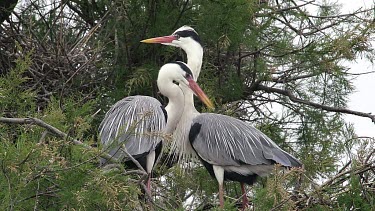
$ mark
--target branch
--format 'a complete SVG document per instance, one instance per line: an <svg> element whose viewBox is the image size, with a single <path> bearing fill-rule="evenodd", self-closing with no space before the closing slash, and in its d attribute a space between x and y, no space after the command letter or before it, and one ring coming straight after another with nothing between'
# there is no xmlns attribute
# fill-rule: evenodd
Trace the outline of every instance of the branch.
<svg viewBox="0 0 375 211"><path fill-rule="evenodd" d="M260 90L262 90L268 93L277 93L286 96L293 102L299 103L311 106L315 108L322 109L328 111L343 113L348 114L365 117L370 118L375 124L375 116L370 113L366 113L357 111L350 110L345 108L340 108L328 106L313 102L306 100L301 99L295 96L290 90L286 90L270 87L265 86L260 84L258 84L255 89L255 91Z"/></svg>
<svg viewBox="0 0 375 211"><path fill-rule="evenodd" d="M6 20L8 19L18 2L18 0L9 0L7 1L1 1L0 6L0 24L1 24Z"/></svg>
<svg viewBox="0 0 375 211"><path fill-rule="evenodd" d="M309 73L311 74L299 75L294 77L290 77L283 75L279 77L273 77L270 79L274 82L279 83L287 83L289 82L298 80L308 78L315 76L316 76L321 73Z"/></svg>
<svg viewBox="0 0 375 211"><path fill-rule="evenodd" d="M127 155L125 156L129 156L127 157L130 158L131 161L142 171L146 174L148 174L147 172L135 158L127 151L125 147L123 147L121 148L122 152L123 152Z"/></svg>
<svg viewBox="0 0 375 211"><path fill-rule="evenodd" d="M315 1L316 0L313 0L306 2L303 4L290 7L288 7L282 8L278 2L277 1L278 7L278 9L270 8L274 10L273 11L266 13L256 13L255 16L258 17L268 17L273 14L283 13L284 12L300 8L305 6Z"/></svg>
<svg viewBox="0 0 375 211"><path fill-rule="evenodd" d="M365 164L359 167L348 170L344 172L339 173L329 180L320 186L321 189L323 189L328 186L332 186L336 185L336 184L344 181L348 178L352 176L354 174L356 175L361 174L367 171L375 168L375 161L372 161L372 162Z"/></svg>
<svg viewBox="0 0 375 211"><path fill-rule="evenodd" d="M149 193L148 189L144 183L139 183L139 185L143 188L145 196L146 196L147 200L150 204L151 205L153 205L157 207L158 208L160 209L158 210L169 210L167 209L154 201L152 198L152 196L150 192ZM131 178L130 180L132 180ZM151 210L153 210L152 208Z"/></svg>
<svg viewBox="0 0 375 211"><path fill-rule="evenodd" d="M351 13L343 14L334 15L322 16L310 15L306 14L307 16L308 17L320 19L332 19L336 18L349 17L359 14L363 13L368 12L374 9L374 8L367 9L363 10L361 10L361 8L359 9L358 10Z"/></svg>
<svg viewBox="0 0 375 211"><path fill-rule="evenodd" d="M0 123L13 124L27 124L36 125L45 128L46 130L60 138L67 139L69 138L75 145L79 145L85 148L86 149L93 150L93 148L92 147L85 144L80 141L71 138L65 133L54 127L37 118L8 118L0 117ZM119 161L115 158L112 156L108 154L103 152L99 156L113 163L118 163Z"/></svg>

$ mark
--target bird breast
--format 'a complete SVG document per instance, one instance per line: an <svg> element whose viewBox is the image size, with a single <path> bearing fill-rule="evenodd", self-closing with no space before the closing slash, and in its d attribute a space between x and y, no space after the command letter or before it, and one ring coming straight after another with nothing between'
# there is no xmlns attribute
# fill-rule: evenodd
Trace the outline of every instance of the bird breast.
<svg viewBox="0 0 375 211"><path fill-rule="evenodd" d="M193 149L189 141L189 132L191 127L192 121L196 114L191 112L184 112L184 114L181 117L180 121L177 126L176 129L173 134L173 139L171 147L171 152L177 155L178 157L179 162L190 161L188 160L196 156L195 152ZM188 114L190 115L185 115L185 113Z"/></svg>

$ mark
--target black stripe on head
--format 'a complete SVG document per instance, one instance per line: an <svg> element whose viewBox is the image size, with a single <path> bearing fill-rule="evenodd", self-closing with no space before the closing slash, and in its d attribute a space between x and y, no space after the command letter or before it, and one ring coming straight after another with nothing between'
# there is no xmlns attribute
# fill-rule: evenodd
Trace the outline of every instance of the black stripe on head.
<svg viewBox="0 0 375 211"><path fill-rule="evenodd" d="M202 45L201 42L200 38L196 32L192 30L181 30L183 31L178 31L174 33L180 37L190 37L201 45Z"/></svg>
<svg viewBox="0 0 375 211"><path fill-rule="evenodd" d="M185 71L185 72L193 77L193 74L189 67L183 62L179 61L175 61L170 63L173 63L179 65L182 70Z"/></svg>

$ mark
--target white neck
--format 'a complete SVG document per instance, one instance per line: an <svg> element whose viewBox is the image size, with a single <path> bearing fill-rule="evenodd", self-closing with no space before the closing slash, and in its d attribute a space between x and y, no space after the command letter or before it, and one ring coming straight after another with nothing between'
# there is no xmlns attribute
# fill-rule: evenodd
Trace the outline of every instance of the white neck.
<svg viewBox="0 0 375 211"><path fill-rule="evenodd" d="M182 49L186 52L187 58L187 64L190 68L193 74L195 82L196 81L197 81L201 70L203 58L203 49L201 45L197 43L193 43L195 44L189 46L189 47ZM195 108L194 103L193 92L189 89L184 89L185 97L185 106L187 106L188 111L191 111L195 113L198 113Z"/></svg>
<svg viewBox="0 0 375 211"><path fill-rule="evenodd" d="M201 45L197 43L194 43L194 45L190 45L188 48L184 48L182 49L186 52L187 58L187 65L189 66L193 73L195 81L197 81L198 78L201 70L203 58L203 49Z"/></svg>
<svg viewBox="0 0 375 211"><path fill-rule="evenodd" d="M180 117L180 118L173 134L173 139L171 147L171 152L178 158L179 162L185 163L191 159L195 154L192 148L188 138L191 125L192 121L195 116L199 114L194 105L194 95L192 91L184 85L180 85L181 89L184 93L184 110ZM190 68L194 76L195 81L197 81L201 70L203 55L203 50L201 46L197 42L197 44L184 49L187 55L187 64Z"/></svg>
<svg viewBox="0 0 375 211"><path fill-rule="evenodd" d="M170 155L176 156L180 162L184 162L188 160L191 156L192 149L188 140L188 132L190 131L191 123L193 117L195 113L195 109L193 104L185 101L185 99L189 99L190 94L192 98L192 94L190 90L182 85L178 86L175 86L179 88L172 91L171 87L169 90L160 90L163 94L168 97L169 101L166 107L167 115L167 123L165 129L165 133L169 134L173 133L173 137L171 142L171 146ZM194 111L190 110L194 108Z"/></svg>
<svg viewBox="0 0 375 211"><path fill-rule="evenodd" d="M162 81L163 85L159 87L160 92L169 99L168 105L165 108L167 112L167 121L166 126L164 132L168 134L172 134L175 130L184 110L184 96L182 91L180 87L174 84L173 82L167 80L163 82Z"/></svg>
<svg viewBox="0 0 375 211"><path fill-rule="evenodd" d="M179 102L183 102L183 95L182 97L182 101L180 100L174 100L170 98L169 97L169 102L167 106L165 107L167 114L167 122L165 128L165 133L168 134L173 134L181 118L182 114L184 110L184 105L183 105Z"/></svg>

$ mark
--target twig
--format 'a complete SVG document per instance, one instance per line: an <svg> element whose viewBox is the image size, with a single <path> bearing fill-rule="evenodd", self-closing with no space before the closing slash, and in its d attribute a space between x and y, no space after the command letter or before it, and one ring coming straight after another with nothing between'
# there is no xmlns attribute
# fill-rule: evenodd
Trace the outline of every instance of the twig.
<svg viewBox="0 0 375 211"><path fill-rule="evenodd" d="M42 127L46 129L50 132L58 137L65 139L71 139L72 143L76 145L79 145L86 149L91 150L93 150L93 148L75 139L70 138L67 134L52 126L37 118L8 118L0 117L0 123L13 124L27 124L36 125ZM117 159L110 155L106 153L102 152L99 156L113 163L117 163L119 162Z"/></svg>
<svg viewBox="0 0 375 211"><path fill-rule="evenodd" d="M290 196L286 198L280 202L275 206L271 209L270 210L270 211L281 210L278 208L280 208L286 203L294 196L292 195L290 195Z"/></svg>
<svg viewBox="0 0 375 211"><path fill-rule="evenodd" d="M295 102L307 105L328 111L343 113L348 114L365 117L370 118L375 124L375 116L370 113L366 113L352 110L344 108L333 107L324 105L306 100L301 99L297 97L289 90L280 89L272 87L265 86L260 84L258 84L255 89L256 90L262 90L269 93L276 93L281 94L288 97L293 102Z"/></svg>
<svg viewBox="0 0 375 211"><path fill-rule="evenodd" d="M16 165L19 166L25 163L29 158L31 154L35 152L35 149L32 149L21 162Z"/></svg>
<svg viewBox="0 0 375 211"><path fill-rule="evenodd" d="M43 143L47 134L48 134L48 130L45 130L42 134L40 140L39 138L39 143Z"/></svg>
<svg viewBox="0 0 375 211"><path fill-rule="evenodd" d="M145 184L144 183L140 183L141 187L144 189L145 195L146 196L148 201L153 205L162 210L169 210L167 209L164 207L163 207L155 202L152 198L152 197L147 188Z"/></svg>
<svg viewBox="0 0 375 211"><path fill-rule="evenodd" d="M339 173L343 172L352 162L351 160L345 164L338 172Z"/></svg>
<svg viewBox="0 0 375 211"><path fill-rule="evenodd" d="M10 180L8 175L7 174L4 163L4 160L1 160L1 169L4 175L7 180L8 185L9 197L9 210L13 211L11 210L15 209L13 207L14 205L14 201L12 197L12 189Z"/></svg>
<svg viewBox="0 0 375 211"><path fill-rule="evenodd" d="M142 171L147 173L145 170L140 164L132 155L128 153L125 147L123 147L121 148L122 152L123 152L127 155L125 156L128 156L135 165Z"/></svg>
<svg viewBox="0 0 375 211"><path fill-rule="evenodd" d="M144 171L138 170L130 170L128 171L124 171L126 172L122 173L122 175L137 174L142 175L146 175L148 174Z"/></svg>
<svg viewBox="0 0 375 211"><path fill-rule="evenodd" d="M373 166L374 162L366 164L354 169L352 169L339 173L335 176L321 185L320 188L322 189L327 186L331 186L336 184L342 180L346 178L351 176L351 172L353 174L360 174L373 168L375 168L375 166ZM339 180L335 182L334 182L335 180L341 178L339 177L344 177ZM350 175L347 175L348 174Z"/></svg>
<svg viewBox="0 0 375 211"><path fill-rule="evenodd" d="M40 183L39 179L38 178L37 187L37 188L35 196L36 196L35 199L34 207L34 211L39 210L37 208L39 195Z"/></svg>

